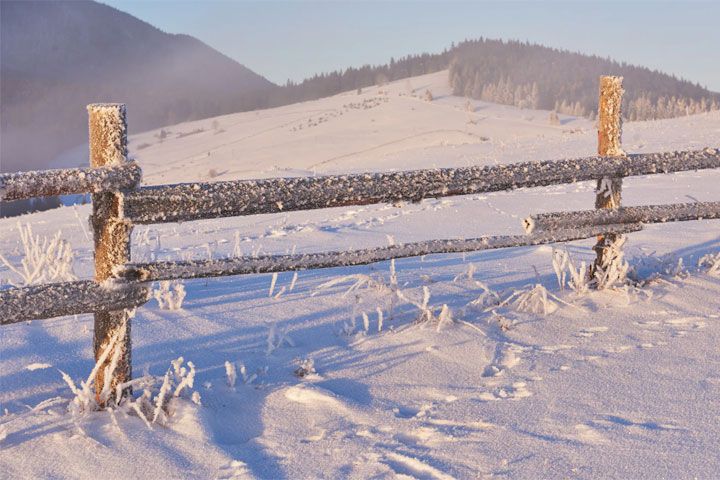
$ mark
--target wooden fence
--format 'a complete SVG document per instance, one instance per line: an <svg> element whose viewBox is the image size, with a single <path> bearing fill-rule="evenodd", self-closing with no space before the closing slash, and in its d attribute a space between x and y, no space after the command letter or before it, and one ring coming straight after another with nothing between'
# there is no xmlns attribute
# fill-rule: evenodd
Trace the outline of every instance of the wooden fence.
<svg viewBox="0 0 720 480"><path fill-rule="evenodd" d="M492 166L420 170L405 172L184 184L140 187L141 171L137 163L127 160L125 106L121 104L96 104L88 106L91 168L0 174L0 202L49 195L92 193L92 223L95 249L95 279L0 290L0 326L28 320L86 313L95 313L94 348L96 358L100 358L115 333L124 328L125 336L113 347L121 349L119 367L110 381L113 387L131 379L130 309L143 305L151 298L148 282L324 268L366 264L395 258L554 243L597 237L598 266L615 235L640 230L644 223L720 218L720 201L620 208L621 181L624 177L720 168L720 150L707 148L703 150L624 155L620 142L620 111L621 77L601 77L598 157ZM174 262L130 263L130 235L133 225L174 222L401 201L406 201L572 183L597 179L596 210L531 216L523 222L527 235L437 240L352 251L309 254L261 256ZM104 386L104 368L99 368L95 385Z"/></svg>

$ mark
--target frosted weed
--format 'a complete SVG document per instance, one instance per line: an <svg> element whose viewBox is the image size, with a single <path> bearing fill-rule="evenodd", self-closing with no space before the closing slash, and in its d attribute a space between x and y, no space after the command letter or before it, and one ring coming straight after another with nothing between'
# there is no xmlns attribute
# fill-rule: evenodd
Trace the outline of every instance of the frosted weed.
<svg viewBox="0 0 720 480"><path fill-rule="evenodd" d="M587 267L586 262L581 262L580 267L575 266L567 249L563 250L553 248L553 267L558 283L560 290L564 290L567 284L577 295L582 295L588 291L590 284L590 280L587 274ZM568 273L571 278L567 281Z"/></svg>
<svg viewBox="0 0 720 480"><path fill-rule="evenodd" d="M186 292L183 285L179 283L172 283L172 291L171 289L171 281L160 281L158 289L153 290L152 295L157 301L160 309L165 310L177 310L181 309L183 301L186 295Z"/></svg>
<svg viewBox="0 0 720 480"><path fill-rule="evenodd" d="M720 252L714 254L707 254L702 257L698 262L698 267L709 266L708 274L716 276L720 276Z"/></svg>
<svg viewBox="0 0 720 480"><path fill-rule="evenodd" d="M310 359L305 359L301 360L296 358L296 362L300 365L293 372L296 376L300 377L304 377L316 373L314 366L314 360Z"/></svg>
<svg viewBox="0 0 720 480"><path fill-rule="evenodd" d="M237 373L236 364L233 362L226 361L225 364L226 375L227 379L227 383L230 388L234 388L237 380ZM248 373L244 364L240 362L239 367L239 371L243 382L248 385L258 378L258 375L263 372L260 369L257 374L248 374Z"/></svg>
<svg viewBox="0 0 720 480"><path fill-rule="evenodd" d="M16 287L52 282L76 280L73 269L74 254L68 242L61 238L61 231L57 232L51 239L47 237L34 236L30 224L23 226L18 222L18 226L23 248L23 256L20 267L16 267L0 253L0 260L14 273L22 279L19 283L9 280L9 284Z"/></svg>
<svg viewBox="0 0 720 480"><path fill-rule="evenodd" d="M664 278L686 278L689 274L683 263L682 258L679 258L673 254L669 254L658 256L654 252L638 257L633 260L633 265L629 268L627 276L636 286L645 286L651 283L665 281Z"/></svg>
<svg viewBox="0 0 720 480"><path fill-rule="evenodd" d="M593 284L599 289L612 289L620 286L625 283L627 274L629 270L629 265L624 259L624 247L627 240L627 235L619 235L616 240L605 245L605 251L601 265L595 265Z"/></svg>
<svg viewBox="0 0 720 480"><path fill-rule="evenodd" d="M110 383L118 366L122 352L122 348L115 348L119 340L125 336L126 325L123 325L115 334L85 381L80 381L79 387L66 373L59 371L74 395L66 408L79 432L84 433L79 423L82 418L93 412L105 409L111 416L114 424L119 427L115 413L119 412L126 416L135 415L142 419L151 430L153 423L168 427L175 410L175 402L188 397L193 403L200 404L199 392L191 392L194 383L195 367L192 362L187 362L187 366L183 366L184 360L181 356L173 362L163 377L159 377L148 375L117 385L113 393ZM113 351L110 363L105 369L105 383L96 395L98 388L95 384L96 374L108 358ZM137 399L130 395L122 394L130 388L142 389L142 393Z"/></svg>
<svg viewBox="0 0 720 480"><path fill-rule="evenodd" d="M287 333L287 329L277 329L276 324L271 324L268 331L266 355L270 355L273 351L279 348L284 344L285 344L291 347L295 347L295 343L292 339Z"/></svg>
<svg viewBox="0 0 720 480"><path fill-rule="evenodd" d="M491 289L484 283L476 280L475 285L479 287L483 290L477 298L469 303L467 307L474 308L478 308L485 309L499 304L501 301L500 295Z"/></svg>
<svg viewBox="0 0 720 480"><path fill-rule="evenodd" d="M507 306L519 311L546 315L557 310L557 303L551 299L566 303L557 297L549 293L545 287L540 284L535 284L534 286L530 285L515 291L496 307L502 307Z"/></svg>

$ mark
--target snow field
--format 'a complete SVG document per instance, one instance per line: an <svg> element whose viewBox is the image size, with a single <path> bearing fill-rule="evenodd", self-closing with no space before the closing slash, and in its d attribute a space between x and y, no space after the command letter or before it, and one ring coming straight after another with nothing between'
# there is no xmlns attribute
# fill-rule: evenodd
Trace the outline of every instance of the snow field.
<svg viewBox="0 0 720 480"><path fill-rule="evenodd" d="M0 329L0 413L0 465L9 478L94 478L101 475L135 478L641 478L714 477L719 463L720 365L720 281L715 264L720 247L717 220L648 226L630 235L625 255L642 286L577 295L568 285L561 291L553 266L553 247L568 251L575 265L593 260L592 241L451 255L431 255L356 267L177 282L186 292L178 310L161 308L155 300L138 309L133 320L134 377L156 376L153 399L160 395L164 375L179 356L196 365L194 384L186 395L174 399L165 425L148 425L136 414L97 412L80 415L66 413L74 395L57 369L67 373L78 385L92 370L92 315L6 325ZM413 98L400 83L382 87L390 100L367 102L373 108L341 108L348 104L384 96L372 89L273 110L218 118L221 132L206 131L160 142L153 131L131 138L131 146L152 143L135 153L149 183L204 180L212 167L221 179L500 163L587 156L595 151L597 139L588 121L563 117L561 127L547 125L547 114L478 102L474 113L464 111L465 100L449 96L440 74L412 79L419 96L429 87L436 101ZM365 206L139 227L133 232L133 261L216 258L234 254L316 252L378 246L420 240L524 233L521 220L532 214L592 208L595 185L587 183L425 201L415 204ZM74 273L80 278L92 278L92 244L86 221L89 205L0 220L0 253L17 266L23 255L17 223L31 223L34 233L51 237L59 230L75 252ZM628 153L718 147L720 116L716 113L680 119L626 124L623 145ZM718 200L719 171L707 171L625 179L622 204L636 205ZM465 128L490 140L470 141L468 136L423 134L436 126ZM18 278L0 263L0 287ZM168 131L195 131L202 122L169 127ZM177 290L154 285L162 299Z"/></svg>

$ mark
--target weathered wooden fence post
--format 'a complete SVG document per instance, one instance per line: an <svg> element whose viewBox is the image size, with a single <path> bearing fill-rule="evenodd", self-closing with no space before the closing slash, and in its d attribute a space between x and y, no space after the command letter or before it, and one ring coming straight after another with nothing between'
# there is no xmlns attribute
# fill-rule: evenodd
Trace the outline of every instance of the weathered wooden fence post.
<svg viewBox="0 0 720 480"><path fill-rule="evenodd" d="M621 156L626 155L621 147L621 132L622 128L621 117L622 83L623 77L615 76L602 76L600 84L598 116L598 154L602 156ZM610 209L619 207L621 202L622 178L613 178L605 177L597 181L596 200L595 205L596 209ZM597 255L594 265L591 269L591 277L594 277L594 272L613 259L605 258L611 250L610 246L617 241L617 234L607 234L599 237L594 249Z"/></svg>
<svg viewBox="0 0 720 480"><path fill-rule="evenodd" d="M113 266L130 262L130 237L132 225L124 219L123 197L121 193L103 192L92 194L93 213L91 219L94 237L95 281L102 282L110 277ZM131 379L131 353L130 316L127 310L95 312L94 321L94 350L96 362L101 358L110 345L114 337L118 338L97 372L95 379L96 398L103 404L100 394L106 386L112 387L114 393L116 386ZM92 104L87 107L89 115L89 141L91 166L112 166L127 161L127 139L126 108L124 104ZM115 358L114 372L109 370Z"/></svg>

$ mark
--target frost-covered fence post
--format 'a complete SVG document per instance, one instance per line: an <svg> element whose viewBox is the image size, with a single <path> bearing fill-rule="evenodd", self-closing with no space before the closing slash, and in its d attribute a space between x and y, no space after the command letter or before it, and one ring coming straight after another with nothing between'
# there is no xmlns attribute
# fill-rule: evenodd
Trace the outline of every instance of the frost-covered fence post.
<svg viewBox="0 0 720 480"><path fill-rule="evenodd" d="M123 194L114 192L92 193L93 212L91 219L94 237L95 282L103 282L109 278L115 265L130 262L130 237L132 225L124 219ZM99 401L99 395L106 385L110 387L114 393L116 386L131 379L131 352L130 315L128 310L95 312L94 321L94 352L96 361L102 357L105 350L116 335L123 334L114 343L113 351L104 356L105 360L97 371L95 382L95 389ZM124 104L92 104L87 107L89 115L89 141L91 166L118 166L127 161L127 139L126 108Z"/></svg>
<svg viewBox="0 0 720 480"><path fill-rule="evenodd" d="M602 76L600 84L598 116L598 155L603 156L624 156L625 152L621 149L621 103L623 91L622 86L623 77L615 76ZM597 181L597 189L595 205L596 209L610 209L620 207L621 201L622 178L603 177ZM613 247L619 237L615 234L607 234L599 237L594 249L597 255L595 262L590 271L591 277L593 279L598 268L605 269L612 263Z"/></svg>

